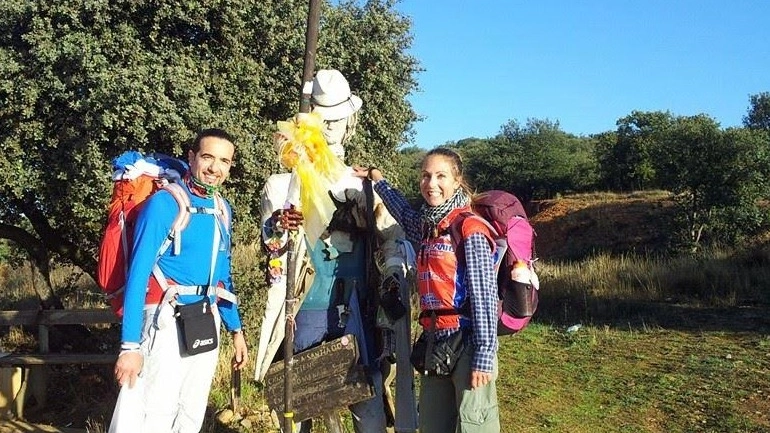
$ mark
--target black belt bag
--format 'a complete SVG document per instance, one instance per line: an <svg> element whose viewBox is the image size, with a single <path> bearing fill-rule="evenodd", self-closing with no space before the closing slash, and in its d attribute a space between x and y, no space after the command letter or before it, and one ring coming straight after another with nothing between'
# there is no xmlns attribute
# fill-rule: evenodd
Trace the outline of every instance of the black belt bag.
<svg viewBox="0 0 770 433"><path fill-rule="evenodd" d="M417 372L424 375L447 376L452 374L458 361L464 350L463 332L459 331L439 341L435 341L434 333L429 331L424 331L413 345L410 361Z"/></svg>
<svg viewBox="0 0 770 433"><path fill-rule="evenodd" d="M201 300L194 303L182 305L177 305L175 309L175 315L178 325L181 330L185 353L189 355L194 355L211 351L217 348L218 344L218 336L214 316L210 302L209 297L205 297Z"/></svg>

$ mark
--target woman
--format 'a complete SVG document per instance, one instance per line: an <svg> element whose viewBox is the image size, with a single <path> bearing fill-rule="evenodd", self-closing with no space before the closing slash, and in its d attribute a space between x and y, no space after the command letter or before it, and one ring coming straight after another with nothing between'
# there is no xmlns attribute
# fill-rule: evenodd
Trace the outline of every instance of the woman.
<svg viewBox="0 0 770 433"><path fill-rule="evenodd" d="M445 148L437 148L428 152L422 162L420 189L424 202L419 211L412 209L403 195L385 180L381 171L375 168L355 168L356 176L369 178L391 214L399 221L411 241L419 243L418 266L418 286L423 334L417 343L426 342L428 357L436 351L444 350L440 359L446 359L448 348L461 339L463 344L457 351L459 358L447 365L437 365L427 362L421 373L421 390L419 398L419 429L420 433L475 432L500 432L499 416L495 381L497 374L497 290L494 266L495 243L487 227L476 218L465 218L461 228L463 245L453 246L448 229L460 214L471 211L469 189L463 178L461 157L453 151Z"/></svg>

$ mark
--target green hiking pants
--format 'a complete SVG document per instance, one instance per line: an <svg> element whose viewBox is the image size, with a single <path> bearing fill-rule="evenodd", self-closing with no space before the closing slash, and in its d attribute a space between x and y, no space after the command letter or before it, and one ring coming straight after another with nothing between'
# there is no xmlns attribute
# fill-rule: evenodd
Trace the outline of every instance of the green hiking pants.
<svg viewBox="0 0 770 433"><path fill-rule="evenodd" d="M499 413L496 386L496 379L498 374L497 359L495 357L493 380L485 386L471 391L470 386L471 362L472 352L467 346L457 364L451 376L438 376L422 375L418 409L419 413L419 433L500 433Z"/></svg>

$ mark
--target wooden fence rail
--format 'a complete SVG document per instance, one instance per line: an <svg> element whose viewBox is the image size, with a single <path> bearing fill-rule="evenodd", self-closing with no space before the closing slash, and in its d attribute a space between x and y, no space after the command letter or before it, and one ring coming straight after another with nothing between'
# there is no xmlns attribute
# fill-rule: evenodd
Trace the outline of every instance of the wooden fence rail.
<svg viewBox="0 0 770 433"><path fill-rule="evenodd" d="M8 353L0 352L0 369L6 369L7 382L17 372L21 377L19 386L5 387L2 391L2 399L13 404L16 415L22 418L27 385L31 382L32 391L40 407L44 406L47 374L46 366L59 364L110 364L116 361L118 353L50 353L49 338L49 326L64 325L87 325L120 323L120 319L109 309L94 309L36 310L0 311L0 327L13 326L37 326L38 348L36 353ZM30 380L31 375L35 377L34 381Z"/></svg>

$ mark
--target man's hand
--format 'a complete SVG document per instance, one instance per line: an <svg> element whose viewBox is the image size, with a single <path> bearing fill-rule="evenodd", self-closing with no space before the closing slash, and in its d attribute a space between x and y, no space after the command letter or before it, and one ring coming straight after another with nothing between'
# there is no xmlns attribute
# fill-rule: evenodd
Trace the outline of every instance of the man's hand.
<svg viewBox="0 0 770 433"><path fill-rule="evenodd" d="M279 209L274 212L271 217L275 225L281 230L291 230L296 231L303 222L304 220L303 214L292 206L290 209Z"/></svg>
<svg viewBox="0 0 770 433"><path fill-rule="evenodd" d="M134 387L137 377L141 370L143 363L143 354L139 351L127 351L120 354L116 363L114 371L115 377L117 381L121 386L128 383L130 389Z"/></svg>
<svg viewBox="0 0 770 433"><path fill-rule="evenodd" d="M242 331L239 331L232 334L234 350L234 354L232 360L232 368L236 370L241 370L246 364L248 360L248 352L247 347L244 336Z"/></svg>

